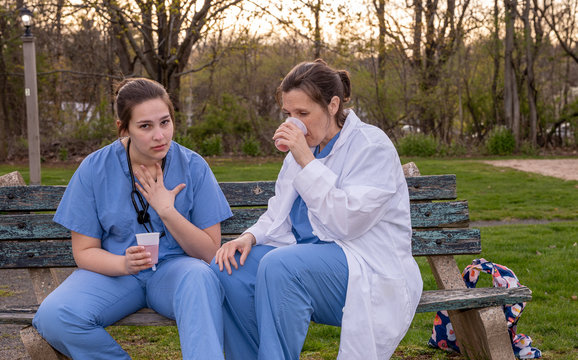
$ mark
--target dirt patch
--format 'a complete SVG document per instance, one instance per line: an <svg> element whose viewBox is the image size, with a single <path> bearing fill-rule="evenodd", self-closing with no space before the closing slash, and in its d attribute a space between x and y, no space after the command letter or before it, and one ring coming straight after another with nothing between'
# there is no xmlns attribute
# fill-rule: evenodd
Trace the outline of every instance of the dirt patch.
<svg viewBox="0 0 578 360"><path fill-rule="evenodd" d="M574 159L525 159L501 160L483 161L484 163L499 167L508 167L522 171L535 173L547 176L550 176L567 180L573 180L578 181L578 158Z"/></svg>

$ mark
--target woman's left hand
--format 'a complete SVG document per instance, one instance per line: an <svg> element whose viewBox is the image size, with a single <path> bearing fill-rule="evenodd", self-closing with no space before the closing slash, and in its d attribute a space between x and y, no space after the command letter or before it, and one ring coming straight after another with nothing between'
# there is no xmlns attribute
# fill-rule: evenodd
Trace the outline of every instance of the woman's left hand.
<svg viewBox="0 0 578 360"><path fill-rule="evenodd" d="M161 218L163 217L163 212L167 212L174 208L174 203L176 195L187 185L183 184L179 184L173 190L168 190L164 185L163 175L161 167L158 162L156 165L156 180L152 175L150 171L145 166L141 165L139 170L135 171L135 175L140 183L136 183L136 187L153 209L158 213Z"/></svg>

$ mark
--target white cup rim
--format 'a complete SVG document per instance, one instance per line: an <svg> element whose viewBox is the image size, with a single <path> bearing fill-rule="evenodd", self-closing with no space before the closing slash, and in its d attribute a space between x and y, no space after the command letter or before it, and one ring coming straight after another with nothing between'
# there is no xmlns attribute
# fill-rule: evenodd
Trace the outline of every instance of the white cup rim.
<svg viewBox="0 0 578 360"><path fill-rule="evenodd" d="M152 233L138 233L136 234L137 244L142 246L147 245L158 245L159 243L159 237L160 233L158 232L154 232Z"/></svg>

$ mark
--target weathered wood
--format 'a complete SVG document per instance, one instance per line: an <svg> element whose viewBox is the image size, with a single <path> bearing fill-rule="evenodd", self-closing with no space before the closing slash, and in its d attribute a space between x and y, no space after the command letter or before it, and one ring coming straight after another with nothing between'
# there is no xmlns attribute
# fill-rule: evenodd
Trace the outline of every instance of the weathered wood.
<svg viewBox="0 0 578 360"><path fill-rule="evenodd" d="M467 201L457 201L455 202L411 203L410 205L411 223L413 229L419 228L448 227L466 227L469 223L469 213Z"/></svg>
<svg viewBox="0 0 578 360"><path fill-rule="evenodd" d="M7 174L0 176L0 187L11 186L25 186L26 184L21 174L17 171L14 171Z"/></svg>
<svg viewBox="0 0 578 360"><path fill-rule="evenodd" d="M458 339L462 355L468 358L473 359L508 360L515 360L510 337L502 306L495 306L477 309L454 311L449 312L454 314L454 318L458 317L463 320L459 330L454 327L456 335L461 331L470 336L460 336ZM453 325L453 319L451 319Z"/></svg>
<svg viewBox="0 0 578 360"><path fill-rule="evenodd" d="M499 306L510 304L523 302L531 300L531 290L523 286L515 288L482 288L447 290L431 290L423 292L417 311L418 312L434 312L442 310L459 310ZM166 326L175 325L174 320L166 318L158 314L150 309L146 308L128 316L114 324L116 326L140 326ZM0 310L0 323L24 324L22 325L30 324L38 306L32 306Z"/></svg>
<svg viewBox="0 0 578 360"><path fill-rule="evenodd" d="M50 211L56 209L65 190L66 186L12 186L8 188L0 188L0 211ZM435 175L431 176L406 177L411 201L424 200L450 200L456 198L456 175ZM266 206L268 200L274 193L274 181L262 181L258 182L222 182L220 185L227 199L232 207L241 206Z"/></svg>
<svg viewBox="0 0 578 360"><path fill-rule="evenodd" d="M531 290L524 286L514 288L499 288L495 287L487 288L432 290L423 292L417 311L420 312L436 312L442 310L457 310L488 307L525 302L531 300L532 294Z"/></svg>
<svg viewBox="0 0 578 360"><path fill-rule="evenodd" d="M27 240L9 241L0 241L0 268L39 268L46 267L55 268L76 266L72 253L70 240ZM477 254L481 252L480 233L478 229L438 229L432 230L414 231L412 239L412 249L414 256L440 255L447 254ZM234 236L224 236L224 242L234 238Z"/></svg>
<svg viewBox="0 0 578 360"><path fill-rule="evenodd" d="M69 359L51 347L49 343L44 340L34 327L30 326L23 329L22 329L20 333L21 339L26 349L28 354L32 360L64 360Z"/></svg>
<svg viewBox="0 0 578 360"><path fill-rule="evenodd" d="M33 287L36 298L39 304L61 283L57 282L54 278L52 272L50 268L29 268L28 270Z"/></svg>
<svg viewBox="0 0 578 360"><path fill-rule="evenodd" d="M0 216L0 240L27 239L70 239L70 231L60 225L53 222L53 214L11 214ZM466 227L469 221L468 205L466 201L457 201L455 202L417 203L411 204L411 220L413 229L428 228L445 228ZM264 212L266 208L234 208L232 217L223 222L221 228L222 235L239 234L256 222L260 215Z"/></svg>

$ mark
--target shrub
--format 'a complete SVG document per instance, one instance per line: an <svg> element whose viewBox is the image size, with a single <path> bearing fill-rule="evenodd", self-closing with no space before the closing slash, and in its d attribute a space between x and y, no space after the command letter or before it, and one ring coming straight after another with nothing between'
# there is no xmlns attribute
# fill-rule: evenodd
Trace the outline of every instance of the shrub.
<svg viewBox="0 0 578 360"><path fill-rule="evenodd" d="M195 151L196 149L196 144L195 142L191 136L186 134L180 135L180 134L174 136L174 141L187 148Z"/></svg>
<svg viewBox="0 0 578 360"><path fill-rule="evenodd" d="M468 149L466 145L465 146L462 142L456 141L454 142L453 142L449 145L442 145L439 154L443 156L449 156L460 157L465 155L468 153Z"/></svg>
<svg viewBox="0 0 578 360"><path fill-rule="evenodd" d="M205 156L209 156L222 155L223 151L222 136L219 134L215 134L203 140L201 143L199 151L201 155Z"/></svg>
<svg viewBox="0 0 578 360"><path fill-rule="evenodd" d="M420 156L429 157L435 155L437 152L437 142L433 136L419 133L415 134L410 134L400 139L397 145L397 150L401 156Z"/></svg>
<svg viewBox="0 0 578 360"><path fill-rule="evenodd" d="M64 161L68 160L68 149L64 147L60 147L59 150L58 158L62 161Z"/></svg>
<svg viewBox="0 0 578 360"><path fill-rule="evenodd" d="M248 137L246 137L243 141L241 149L243 154L250 156L257 156L261 153L260 149L260 145L258 141L252 136Z"/></svg>
<svg viewBox="0 0 578 360"><path fill-rule="evenodd" d="M494 155L508 155L513 153L516 145L514 136L512 132L508 129L502 126L500 126L493 129L490 133L486 141L486 148L489 154Z"/></svg>

